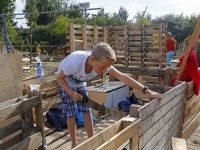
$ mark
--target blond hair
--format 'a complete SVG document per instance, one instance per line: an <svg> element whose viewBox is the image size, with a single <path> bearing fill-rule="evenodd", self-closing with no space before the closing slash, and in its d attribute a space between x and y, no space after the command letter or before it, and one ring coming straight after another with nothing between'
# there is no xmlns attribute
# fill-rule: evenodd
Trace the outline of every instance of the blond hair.
<svg viewBox="0 0 200 150"><path fill-rule="evenodd" d="M171 38L172 37L172 33L170 32L168 32L167 35L168 38Z"/></svg>
<svg viewBox="0 0 200 150"><path fill-rule="evenodd" d="M91 55L95 57L96 60L100 61L104 58L110 59L111 60L116 61L116 56L114 51L109 44L105 43L101 43L97 44L94 48L94 50L93 50Z"/></svg>

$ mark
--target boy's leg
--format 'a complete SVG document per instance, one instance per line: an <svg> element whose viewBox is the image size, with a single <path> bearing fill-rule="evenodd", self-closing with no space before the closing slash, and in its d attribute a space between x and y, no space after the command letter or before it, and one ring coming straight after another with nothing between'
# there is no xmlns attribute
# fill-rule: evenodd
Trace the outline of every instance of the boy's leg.
<svg viewBox="0 0 200 150"><path fill-rule="evenodd" d="M71 118L67 118L67 120L68 130L71 138L72 144L72 146L77 145L76 134L76 122L75 117L69 117Z"/></svg>
<svg viewBox="0 0 200 150"><path fill-rule="evenodd" d="M88 137L89 138L93 136L93 123L92 118L90 113L83 113L84 120L84 124Z"/></svg>

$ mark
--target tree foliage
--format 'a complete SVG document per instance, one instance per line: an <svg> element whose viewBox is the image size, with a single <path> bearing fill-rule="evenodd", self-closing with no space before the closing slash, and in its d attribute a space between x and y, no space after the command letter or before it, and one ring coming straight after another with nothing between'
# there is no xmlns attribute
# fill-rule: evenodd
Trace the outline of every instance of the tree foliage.
<svg viewBox="0 0 200 150"><path fill-rule="evenodd" d="M23 10L24 13L27 13L38 12L38 10L36 6L37 2L36 0L26 0L25 3L25 8ZM35 24L37 19L39 15L40 14L26 14L25 17L27 20L27 25L30 26L31 24Z"/></svg>
<svg viewBox="0 0 200 150"><path fill-rule="evenodd" d="M16 0L1 0L0 5L0 14L4 14L11 13L12 14L15 10L16 6L15 5ZM7 21L12 23L12 26L15 26L16 24L16 22L12 19L14 19L13 16L6 16L6 19ZM2 17L0 20L0 27L2 27Z"/></svg>
<svg viewBox="0 0 200 150"><path fill-rule="evenodd" d="M178 15L172 14L166 14L166 15L159 17L158 17L151 22L156 23L164 23L168 24L167 30L172 33L173 36L177 41L179 43L183 41L184 41L184 39L192 33L196 24L197 18L197 17L198 16L194 15L189 16L191 17L183 16L183 14Z"/></svg>

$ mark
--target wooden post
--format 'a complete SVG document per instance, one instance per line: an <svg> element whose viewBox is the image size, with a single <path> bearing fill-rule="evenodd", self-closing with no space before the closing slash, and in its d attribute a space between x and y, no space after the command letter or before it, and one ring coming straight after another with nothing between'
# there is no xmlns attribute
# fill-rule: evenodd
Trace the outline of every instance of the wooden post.
<svg viewBox="0 0 200 150"><path fill-rule="evenodd" d="M24 139L28 137L30 133L30 132L27 131L32 128L33 128L33 120L32 109L30 109L30 110L25 112L21 114L21 120L22 134L22 138Z"/></svg>
<svg viewBox="0 0 200 150"><path fill-rule="evenodd" d="M144 64L145 53L144 48L145 48L144 41L145 36L144 29L145 28L144 24L142 25L141 26L141 68L144 68L145 65Z"/></svg>
<svg viewBox="0 0 200 150"><path fill-rule="evenodd" d="M73 52L75 51L75 41L74 38L75 40L74 33L74 24L72 23L71 22L69 27L70 33L70 51Z"/></svg>
<svg viewBox="0 0 200 150"><path fill-rule="evenodd" d="M185 102L187 101L188 96L189 86L187 82L185 88L184 97L182 103L181 114L179 123L178 136L177 137L181 138L182 134L182 128L183 130L182 126L184 122L184 113L186 106Z"/></svg>
<svg viewBox="0 0 200 150"><path fill-rule="evenodd" d="M94 45L95 47L98 43L98 26L94 26Z"/></svg>
<svg viewBox="0 0 200 150"><path fill-rule="evenodd" d="M124 48L125 54L124 52L125 63L125 67L128 67L128 28L126 24L124 27Z"/></svg>
<svg viewBox="0 0 200 150"><path fill-rule="evenodd" d="M162 68L162 26L164 25L160 24L159 29L159 68Z"/></svg>
<svg viewBox="0 0 200 150"><path fill-rule="evenodd" d="M186 50L186 52L183 59L182 63L180 67L180 69L177 76L176 80L179 80L185 68L185 65L190 54L191 49L194 48L195 45L199 36L200 30L200 15L197 21L196 25L191 38L188 46Z"/></svg>
<svg viewBox="0 0 200 150"><path fill-rule="evenodd" d="M83 43L83 50L87 50L87 25L85 24L82 25L82 29Z"/></svg>
<svg viewBox="0 0 200 150"><path fill-rule="evenodd" d="M108 43L108 30L107 26L104 26L103 29L103 38L105 43ZM110 44L110 43L109 42L109 44Z"/></svg>

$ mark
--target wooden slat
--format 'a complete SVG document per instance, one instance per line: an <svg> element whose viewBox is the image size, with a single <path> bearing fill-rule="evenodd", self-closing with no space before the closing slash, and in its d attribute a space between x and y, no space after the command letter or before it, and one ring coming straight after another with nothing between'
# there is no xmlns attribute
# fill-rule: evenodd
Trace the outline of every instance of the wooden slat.
<svg viewBox="0 0 200 150"><path fill-rule="evenodd" d="M149 115L151 114L158 109L168 102L168 101L172 99L177 95L178 95L184 91L185 87L185 83L181 83L181 84L177 86L171 91L169 91L163 94L163 98L162 98L161 102L157 102L159 101L156 99L155 99L149 103L145 105L140 108L139 107L140 114L139 118L143 120L144 119Z"/></svg>
<svg viewBox="0 0 200 150"><path fill-rule="evenodd" d="M9 123L9 124L5 126L0 128L0 139L2 139L16 132L21 129L21 120L16 120L18 121L15 121L11 123Z"/></svg>
<svg viewBox="0 0 200 150"><path fill-rule="evenodd" d="M37 133L27 138L15 145L9 148L8 150L31 150L36 149L42 145L43 144L43 140L41 134L42 133Z"/></svg>
<svg viewBox="0 0 200 150"><path fill-rule="evenodd" d="M104 130L100 132L94 136L90 139L87 140L79 145L76 149L77 150L82 150L95 149L97 148L110 139L111 140L114 135L114 138L116 134L122 130L123 131L121 127L122 127L122 120L126 119L124 118L122 118L122 119L118 121L111 126L110 126ZM129 118L133 120L131 121L133 126L137 125L138 127L138 124L140 120L136 120L136 118ZM137 127L134 127L134 129L137 128ZM127 138L126 140L128 140ZM135 120L137 121L134 121Z"/></svg>
<svg viewBox="0 0 200 150"><path fill-rule="evenodd" d="M198 113L198 114L191 122L188 126L189 127L184 128L186 129L182 131L182 137L180 138L188 139L188 138L194 131L200 123L200 113Z"/></svg>
<svg viewBox="0 0 200 150"><path fill-rule="evenodd" d="M37 104L38 106L41 102L39 97L37 95L36 97L30 98L19 102L15 104L13 104L5 108L0 109L0 121L3 121L10 118L22 113L27 111L36 106Z"/></svg>

